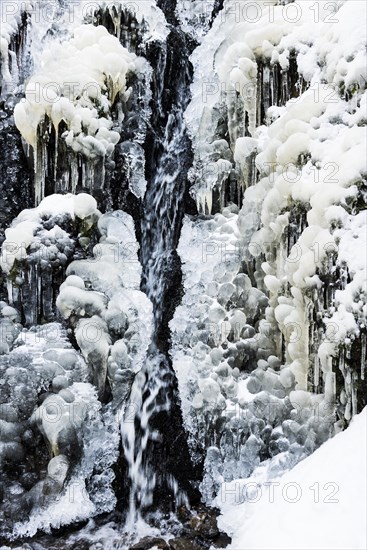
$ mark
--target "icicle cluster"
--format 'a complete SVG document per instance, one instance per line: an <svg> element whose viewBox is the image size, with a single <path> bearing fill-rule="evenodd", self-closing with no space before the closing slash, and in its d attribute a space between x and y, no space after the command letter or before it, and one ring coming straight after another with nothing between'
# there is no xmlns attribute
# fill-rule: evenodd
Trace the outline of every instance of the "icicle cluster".
<svg viewBox="0 0 367 550"><path fill-rule="evenodd" d="M26 86L26 98L17 105L14 111L15 122L23 137L34 149L35 185L36 204L44 197L45 177L49 169L48 163L51 129L53 129L55 151L53 161L53 168L56 175L58 161L59 133L67 146L75 155L71 157L72 182L76 185L78 169L77 155L91 159L103 159L111 154L120 138L119 133L112 129L111 109L119 93L121 100L126 101L129 95L126 85L127 74L135 69L135 56L122 47L116 37L111 36L103 26L83 25L74 30L74 37L67 41L55 44L43 53L41 71L31 77Z"/></svg>
<svg viewBox="0 0 367 550"><path fill-rule="evenodd" d="M217 214L207 221L186 220L179 247L185 278L185 295L171 324L173 335L172 357L179 381L183 412L194 458L206 457L202 491L209 503L223 481L249 476L260 460L279 453L284 466L298 460L343 427L364 404L366 325L366 211L361 211L365 196L365 148L366 62L363 29L354 22L365 17L365 5L348 1L334 14L316 17L309 2L289 4L301 14L293 24L284 17L284 6L258 3L261 16L257 22L237 21L230 1L192 57L198 75L192 87L193 98L186 113L195 153L192 181L199 214L211 214L212 204Z"/></svg>

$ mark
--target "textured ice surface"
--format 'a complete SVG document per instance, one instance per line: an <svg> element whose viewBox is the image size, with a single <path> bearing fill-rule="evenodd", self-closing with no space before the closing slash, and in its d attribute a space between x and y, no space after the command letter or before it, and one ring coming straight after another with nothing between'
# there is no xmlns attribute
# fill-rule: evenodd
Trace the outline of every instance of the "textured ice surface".
<svg viewBox="0 0 367 550"><path fill-rule="evenodd" d="M126 85L127 74L135 69L135 56L120 44L118 39L110 34L103 26L83 25L74 29L73 38L67 41L59 42L55 40L42 54L42 68L31 77L25 89L25 98L16 105L14 112L15 122L23 137L33 147L35 166L38 162L37 151L41 151L38 134L40 125L47 121L53 126L55 137L55 165L57 161L58 140L63 139L68 147L76 154L80 154L89 159L109 157L120 138L119 133L112 129L111 109L118 95L126 100L129 95ZM44 196L44 174L39 174L36 169L35 191L37 204ZM59 137L59 126L62 121L64 129Z"/></svg>
<svg viewBox="0 0 367 550"><path fill-rule="evenodd" d="M25 329L20 325L21 315L15 308L2 301L0 307L0 365L3 382L1 396L1 460L4 467L3 491L16 491L12 466L15 460L25 470L14 502L5 500L1 513L7 517L12 506L24 509L24 517L19 514L13 535L33 535L40 529L47 530L114 509L116 500L111 485L115 475L111 468L118 456L119 432L126 399L136 372L141 369L151 337L152 323L152 305L140 289L141 267L137 257L138 247L132 218L121 210L101 215L94 198L82 192L78 195L53 195L44 199L37 208L23 211L7 231L2 250L2 266L8 278L11 299L22 286L21 276L33 262L36 287L40 281L41 273L37 267L42 261L49 270L62 252L58 247L63 241L73 252L76 238L84 244L87 258L73 261L65 256L64 267L69 263L56 303L69 326L68 332L59 322ZM109 405L102 406L98 396L103 400L107 378L114 398ZM55 222L63 226L73 225L82 231L71 236ZM39 464L27 463L27 453L37 453ZM80 352L75 351L68 340L72 330ZM3 529L7 534L11 528L5 520ZM90 254L90 242L95 242L94 255Z"/></svg>
<svg viewBox="0 0 367 550"><path fill-rule="evenodd" d="M173 338L172 360L178 376L182 407L194 459L206 456L202 491L207 502L216 494L222 480L249 476L259 460L282 453L291 464L313 451L357 412L356 386L351 380L364 380L366 307L364 258L366 221L365 212L359 212L365 199L364 191L366 134L361 110L365 104L365 59L362 23L350 31L356 13L364 20L365 4L349 1L336 6L335 17L329 22L326 4L320 2L320 19L316 23L310 2L294 3L301 15L293 24L284 15L284 5L272 6L259 2L261 17L255 21L237 21L230 2L225 2L226 17L219 16L191 58L196 71L192 88L193 98L185 114L194 144L193 188L199 214L210 214L213 203L216 214L209 219L186 219L178 249L183 265L185 295L171 323ZM284 95L281 104L269 104L280 81L275 80L276 67L280 67ZM290 89L286 76L292 73L292 55L298 67L298 83ZM350 361L354 342L362 348L362 364ZM335 370L339 368L344 378L344 389L337 387ZM243 204L239 212L229 201ZM223 180L219 166L227 166ZM246 391L241 395L238 388L246 383Z"/></svg>
<svg viewBox="0 0 367 550"><path fill-rule="evenodd" d="M68 216L73 219L77 217L81 219L94 215L98 212L96 200L85 192L75 196L71 194L63 195L52 195L45 198L37 208L25 210L12 222L12 226L5 230L5 240L2 245L1 267L6 273L10 272L15 261L23 259L27 254L27 250L33 241L37 241L37 233L42 227L42 220L47 217ZM54 226L50 232L50 236L52 235L60 241L64 238L67 238L67 234L60 228Z"/></svg>

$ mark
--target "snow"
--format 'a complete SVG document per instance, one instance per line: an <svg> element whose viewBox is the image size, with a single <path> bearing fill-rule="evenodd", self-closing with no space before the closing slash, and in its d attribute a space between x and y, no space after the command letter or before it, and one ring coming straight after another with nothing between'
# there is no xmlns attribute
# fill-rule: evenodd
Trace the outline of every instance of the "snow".
<svg viewBox="0 0 367 550"><path fill-rule="evenodd" d="M233 536L232 548L362 548L360 534L366 511L356 490L365 486L361 448L365 438L366 411L355 417L347 431L324 444L357 414L356 380L364 376L365 344L361 346L361 365L349 364L350 345L363 334L367 317L366 212L359 212L366 167L365 109L366 105L365 2L357 1L242 2L224 1L224 7L209 30L209 15L215 2L177 0L176 15L184 30L200 43L191 58L194 69L191 101L185 115L194 150L194 163L189 175L199 217L185 216L178 251L182 265L184 294L171 322L173 367L177 375L184 423L194 463L206 461L201 489L205 503L221 505L224 525ZM35 155L37 209L23 211L6 231L0 264L8 278L9 298L16 287L12 282L13 266L38 249L58 258L65 269L70 257L58 252L57 243L71 244L69 235L57 225L45 231L42 219L66 215L82 227L98 229L101 237L89 257L69 263L56 305L82 351L74 373L75 358L51 348L51 357L37 340L41 329L21 331L18 311L3 303L0 322L6 333L0 352L21 356L12 346L22 347L22 338L43 361L27 370L36 370L56 395L47 396L32 417L55 455L48 464L48 476L61 485L68 471L68 460L58 448L61 431L81 431L90 419L74 411L85 400L97 409L108 379L115 405L122 413L135 376L132 397L142 400L146 369L159 370L159 361L146 361L153 328L152 304L140 290L141 274L133 218L121 211L100 215L94 198L86 194L44 197L44 142L36 135L46 119L56 135L56 150L62 139L73 156L72 173L82 166L83 189L97 178L93 163L112 155L120 137L117 126L123 124L123 104L130 98L126 80L133 71L147 85L152 75L146 63L120 45L119 39L131 45L120 11L127 10L142 28L143 42L164 41L170 31L163 14L154 1L81 2L74 23L51 30L42 25L33 36L43 38L31 48L35 71L14 114L18 128ZM83 433L83 460L73 479L79 484L80 506L68 506L66 492L45 511L37 509L27 525L18 527L18 533L31 534L111 509L114 505L109 468L117 453L116 418L108 436L96 412L97 429L91 439ZM146 191L143 128L137 137L118 145L128 161L129 189L140 199ZM17 81L17 62L8 47L20 21L17 16L3 27L1 38L2 77L7 85ZM98 476L106 475L105 504L83 499L84 481L93 470L94 456L102 463ZM258 70L263 68L264 88L272 95L275 79L268 76L275 67L281 68L282 105L271 105L274 98L264 98L265 118L260 120ZM254 482L263 484L260 502L221 501L223 485L227 496ZM85 14L90 22L98 5L110 13L116 37L103 28L81 23ZM341 502L312 502L310 486L324 490L336 482ZM304 460L282 476L276 502L264 502L272 493L264 484ZM286 484L298 483L303 495L299 502L291 503L288 491L278 500ZM136 465L134 424L130 424L127 452L131 464ZM287 76L296 57L299 76L296 91L288 89ZM344 378L344 389L336 396L336 367ZM112 114L117 97L122 107L116 126ZM15 380L23 374L11 366L5 376ZM340 271L336 289L324 279ZM148 424L147 400L142 408L143 423ZM256 9L261 15L251 21L248 9ZM104 444L108 446L107 468L103 467ZM320 305L323 291L328 294L326 307ZM158 375L152 399L161 387ZM248 493L256 501L256 485ZM264 453L272 458L260 465ZM16 428L5 426L15 438ZM67 130L59 135L62 120ZM90 240L81 235L79 245Z"/></svg>
<svg viewBox="0 0 367 550"><path fill-rule="evenodd" d="M169 29L163 12L157 5L156 0L135 0L132 2L129 0L96 0L92 2L89 0L80 0L79 17L86 17L90 16L96 11L99 6L103 9L109 11L115 28L115 34L119 40L123 32L123 25L121 25L121 13L125 12L129 13L136 18L137 22L142 25L145 24L144 35L144 42L147 43L155 41L164 41L169 33Z"/></svg>
<svg viewBox="0 0 367 550"><path fill-rule="evenodd" d="M18 83L19 71L20 66L19 58L10 46L13 39L21 23L21 16L32 8L32 2L21 0L3 0L0 5L0 15L1 19L0 32L0 48L1 70L0 75L1 93L4 98L7 94L12 92Z"/></svg>
<svg viewBox="0 0 367 550"><path fill-rule="evenodd" d="M134 223L131 216L122 211L114 211L102 215L98 220L98 228L101 235L99 242L93 249L93 257L71 262L66 271L67 277L60 289L56 304L64 319L76 318L77 322L73 327L76 339L83 355L90 366L93 382L97 387L102 396L107 377L110 383L115 399L123 403L128 394L133 377L142 368L151 339L153 325L152 304L145 294L140 291L141 273L142 269L138 259L138 245L135 235ZM89 213L90 199L82 201L80 214Z"/></svg>
<svg viewBox="0 0 367 550"><path fill-rule="evenodd" d="M38 135L40 125L47 121L52 125L55 135L55 165L57 163L59 139L61 138L73 153L81 155L87 159L110 157L121 136L113 127L111 111L117 97L126 102L131 91L127 86L127 75L136 70L136 56L122 46L117 38L108 33L105 27L85 24L74 28L73 37L62 42L57 39L48 42L48 46L43 50L39 68L28 81L25 87L25 98L18 103L13 111L16 125L26 142L32 146L34 154L36 205L44 198L44 165L39 166L39 156L44 154L44 145ZM66 128L59 137L59 125L63 121ZM73 190L77 182L73 182Z"/></svg>
<svg viewBox="0 0 367 550"><path fill-rule="evenodd" d="M224 529L233 537L228 549L239 550L334 550L362 550L366 549L367 520L367 483L366 474L367 452L366 445L367 423L367 407L360 414L355 416L348 429L326 442L310 456L280 477L273 478L270 473L270 464L263 465L248 479L236 480L224 485L216 502L222 513L219 522L220 527Z"/></svg>

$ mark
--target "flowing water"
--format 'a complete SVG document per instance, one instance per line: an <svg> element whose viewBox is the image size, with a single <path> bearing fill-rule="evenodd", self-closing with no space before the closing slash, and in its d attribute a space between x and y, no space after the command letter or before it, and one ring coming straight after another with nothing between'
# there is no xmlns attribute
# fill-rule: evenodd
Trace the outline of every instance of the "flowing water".
<svg viewBox="0 0 367 550"><path fill-rule="evenodd" d="M153 303L154 334L145 365L134 381L129 401L129 411L135 411L134 422L122 422L121 428L123 449L128 466L128 473L131 483L127 527L130 531L142 511L153 503L153 495L157 480L154 464L166 462L167 458L154 451L151 442L164 439L165 435L150 426L150 418L165 410L169 419L173 391L174 377L167 353L168 345L167 341L171 304L178 289L172 289L172 281L177 280L179 269L176 250L179 238L184 208L183 203L187 185L187 174L190 158L190 142L187 136L183 113L189 99L190 72L189 51L184 33L178 28L171 27L171 44L164 44L158 55L156 77L152 91L152 131L153 152L146 151L151 170L150 178L142 209L141 226L141 250L140 259L143 269L142 289ZM160 475L160 482L172 496L174 508L183 504L188 505L188 498L171 472L167 471ZM171 98L167 97L167 84Z"/></svg>

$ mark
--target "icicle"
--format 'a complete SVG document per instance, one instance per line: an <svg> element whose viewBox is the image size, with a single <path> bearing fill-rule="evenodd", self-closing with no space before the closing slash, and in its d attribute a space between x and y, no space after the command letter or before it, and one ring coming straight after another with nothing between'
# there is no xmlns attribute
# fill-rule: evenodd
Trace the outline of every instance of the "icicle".
<svg viewBox="0 0 367 550"><path fill-rule="evenodd" d="M235 198L236 187L236 183L233 178L230 178L230 200L233 202Z"/></svg>
<svg viewBox="0 0 367 550"><path fill-rule="evenodd" d="M205 194L205 201L207 205L208 209L208 214L211 215L212 209L212 190L211 190Z"/></svg>
<svg viewBox="0 0 367 550"><path fill-rule="evenodd" d="M270 84L270 70L269 66L265 66L263 69L263 104L264 112L266 113L268 109L272 104L270 95L271 91ZM261 120L259 118L258 122L259 126L261 124Z"/></svg>
<svg viewBox="0 0 367 550"><path fill-rule="evenodd" d="M352 392L352 416L354 416L356 415L358 411L357 402L357 390L356 386L357 378L357 373L354 373L352 383L352 388L351 386Z"/></svg>
<svg viewBox="0 0 367 550"><path fill-rule="evenodd" d="M365 380L366 359L366 334L364 331L361 336L361 380Z"/></svg>
<svg viewBox="0 0 367 550"><path fill-rule="evenodd" d="M75 155L71 161L71 172L70 176L71 180L71 192L75 195L78 181L78 160L76 156Z"/></svg>
<svg viewBox="0 0 367 550"><path fill-rule="evenodd" d="M325 398L327 403L331 405L335 402L336 390L336 377L334 372L327 372L325 376Z"/></svg>
<svg viewBox="0 0 367 550"><path fill-rule="evenodd" d="M42 272L40 267L41 266L36 264L34 274L35 272L36 286L36 310L34 313L34 324L36 324L38 318L41 318L42 287Z"/></svg>
<svg viewBox="0 0 367 550"><path fill-rule="evenodd" d="M344 347L343 347L340 353L339 358L339 367L344 377L345 375L345 351Z"/></svg>
<svg viewBox="0 0 367 550"><path fill-rule="evenodd" d="M120 40L121 32L121 6L111 6L113 7L108 7L108 11L110 15L114 25L114 33L116 37Z"/></svg>
<svg viewBox="0 0 367 550"><path fill-rule="evenodd" d="M43 143L39 144L37 138L35 142L34 153L34 167L35 179L34 183L35 193L35 205L37 206L41 201L43 197L43 174L42 157L42 153L40 153L40 148L42 151L42 144Z"/></svg>
<svg viewBox="0 0 367 550"><path fill-rule="evenodd" d="M101 163L102 161L101 178L101 182L100 186L102 190L104 188L105 178L105 157L103 157Z"/></svg>
<svg viewBox="0 0 367 550"><path fill-rule="evenodd" d="M9 49L9 53L11 58L11 81L12 89L7 91L10 92L14 89L17 84L19 80L19 73L17 60L16 53L10 50Z"/></svg>
<svg viewBox="0 0 367 550"><path fill-rule="evenodd" d="M351 408L351 401L350 396L348 396L348 400L346 406L344 415L347 422L349 422L352 417Z"/></svg>
<svg viewBox="0 0 367 550"><path fill-rule="evenodd" d="M207 194L203 193L201 195L201 210L204 215L205 215L206 211L206 195Z"/></svg>
<svg viewBox="0 0 367 550"><path fill-rule="evenodd" d="M56 126L54 126L55 134L55 147L54 166L54 182L56 185L57 175L57 170L58 152L58 125Z"/></svg>
<svg viewBox="0 0 367 550"><path fill-rule="evenodd" d="M314 361L314 382L315 388L318 388L319 384L320 370L319 359L317 354L315 354Z"/></svg>

